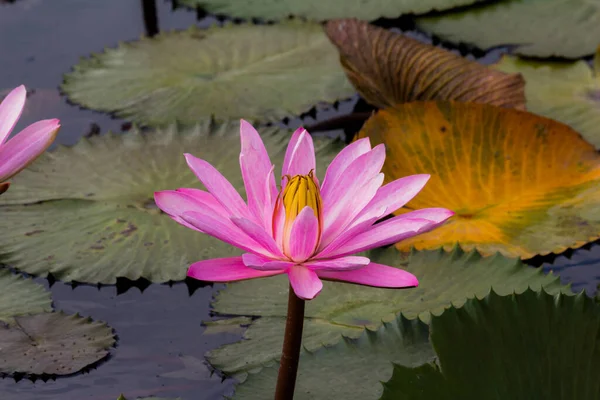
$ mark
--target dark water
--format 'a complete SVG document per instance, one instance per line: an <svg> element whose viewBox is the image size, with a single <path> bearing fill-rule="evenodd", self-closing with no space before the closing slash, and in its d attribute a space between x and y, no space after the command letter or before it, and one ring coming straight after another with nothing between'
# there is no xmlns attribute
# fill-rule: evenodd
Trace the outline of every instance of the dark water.
<svg viewBox="0 0 600 400"><path fill-rule="evenodd" d="M149 285L142 294L137 287L118 295L116 287L79 286L75 288L58 282L51 287L55 307L70 313L77 313L108 322L117 332L119 340L108 361L88 373L46 382L25 380L0 379L0 400L114 400L122 392L129 398L154 395L165 397L181 397L185 400L219 399L222 395L231 393L233 381L212 376L202 361L206 351L239 339L238 335L203 336L202 320L209 319L209 300L221 286L199 288L190 296L186 285ZM24 116L19 123L18 129L40 119L59 118L63 126L56 143L72 144L89 132L127 129L126 121L116 120L104 114L82 109L67 103L58 90L62 77L81 57L116 45L120 41L134 40L146 33L141 0L18 0L12 3L0 2L0 94L22 83L31 91ZM600 278L600 246L590 250L577 250L570 259L562 256L543 268L557 270L565 281L572 282L575 289L585 289L593 295ZM158 0L156 5L159 30L183 29L193 24L204 26L215 22L215 18L205 17L198 21L196 13L189 10L173 10L171 3ZM356 99L342 103L337 109L321 109L314 115L288 121L288 126L309 125L319 120L350 112ZM499 52L494 52L484 56L487 62L497 59Z"/></svg>

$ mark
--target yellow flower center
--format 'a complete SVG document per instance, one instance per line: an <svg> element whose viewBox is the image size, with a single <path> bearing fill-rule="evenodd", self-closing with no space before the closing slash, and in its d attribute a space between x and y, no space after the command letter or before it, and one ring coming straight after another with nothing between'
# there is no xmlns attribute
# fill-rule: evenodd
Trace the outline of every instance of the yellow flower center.
<svg viewBox="0 0 600 400"><path fill-rule="evenodd" d="M292 225L301 210L308 206L312 209L319 222L319 235L320 237L321 225L322 201L319 188L314 179L313 171L310 171L308 175L298 175L291 177L288 176L288 182L282 193L282 201L285 211L284 233L283 244L285 253L289 242Z"/></svg>

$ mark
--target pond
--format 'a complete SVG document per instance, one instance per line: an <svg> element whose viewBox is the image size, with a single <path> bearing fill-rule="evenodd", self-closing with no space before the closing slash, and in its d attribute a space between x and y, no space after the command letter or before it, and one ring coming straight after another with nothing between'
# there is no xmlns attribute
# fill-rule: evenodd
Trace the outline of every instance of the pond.
<svg viewBox="0 0 600 400"><path fill-rule="evenodd" d="M212 372L204 360L204 354L222 345L240 340L243 329L206 334L202 322L213 319L210 308L211 299L226 286L222 284L200 284L192 280L173 284L153 284L145 280L131 281L121 278L116 285L68 284L50 279L34 278L51 290L54 307L71 314L76 313L106 322L115 330L118 340L109 357L90 369L72 376L43 380L17 379L6 377L0 380L0 399L5 400L83 400L115 400L122 392L128 399L151 396L170 398L216 400L233 393L235 380ZM108 132L127 132L133 127L129 120L82 108L68 101L59 89L65 76L82 58L116 46L121 42L134 41L147 34L186 29L193 25L203 28L222 23L223 19L186 8L177 8L169 1L93 0L17 0L0 2L0 52L3 56L0 68L0 98L19 84L24 84L29 91L26 109L17 126L17 131L40 119L59 118L62 126L52 150L61 145L73 145L83 137ZM554 271L576 291L585 289L588 295L594 296L600 279L600 246L590 245L558 257L535 257L532 264L541 265L544 271ZM350 114L355 108L358 95L333 107L319 106L316 113L275 123L281 127L294 129L302 124L311 125L336 117ZM486 63L496 61L505 48L500 48L484 54L479 51L476 55ZM403 20L385 20L379 25L415 28ZM411 36L427 41L430 36L411 30ZM371 112L372 108L360 102L355 110ZM445 47L455 50L460 49L445 42Z"/></svg>

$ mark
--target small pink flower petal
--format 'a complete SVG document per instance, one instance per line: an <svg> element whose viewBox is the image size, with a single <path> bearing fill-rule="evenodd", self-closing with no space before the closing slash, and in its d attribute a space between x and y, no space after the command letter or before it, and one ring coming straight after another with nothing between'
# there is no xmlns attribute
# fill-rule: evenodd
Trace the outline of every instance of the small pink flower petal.
<svg viewBox="0 0 600 400"><path fill-rule="evenodd" d="M260 270L286 270L292 266L297 264L291 261L275 260L255 254L251 253L244 253L242 257L244 264L249 267Z"/></svg>
<svg viewBox="0 0 600 400"><path fill-rule="evenodd" d="M371 249L388 245L430 230L439 225L439 223L421 218L419 219L399 218L404 216L399 216L374 225L371 229L364 232L348 241L337 249L329 253L327 257L337 257L345 255L352 254Z"/></svg>
<svg viewBox="0 0 600 400"><path fill-rule="evenodd" d="M249 237L257 243L264 249L269 252L269 255L275 258L281 259L286 258L273 238L267 233L263 227L246 218L238 218L232 217L231 221Z"/></svg>
<svg viewBox="0 0 600 400"><path fill-rule="evenodd" d="M192 211L181 214L181 218L187 223L199 230L224 242L232 245L246 251L261 254L268 257L272 256L268 250L264 249L261 245L257 243L230 221L225 220L205 210Z"/></svg>
<svg viewBox="0 0 600 400"><path fill-rule="evenodd" d="M289 242L287 245L288 256L294 261L301 262L307 259L313 254L316 249L319 237L319 223L318 219L314 214L312 207L306 206L300 212L293 223L289 237Z"/></svg>
<svg viewBox="0 0 600 400"><path fill-rule="evenodd" d="M350 164L360 156L370 151L371 149L370 141L368 137L356 141L343 148L332 161L327 169L321 189L321 196L328 196L330 192L336 188L339 181L345 171Z"/></svg>
<svg viewBox="0 0 600 400"><path fill-rule="evenodd" d="M392 213L402 207L416 196L423 188L430 178L429 174L420 174L404 177L396 180L381 187L368 205L360 212L352 223L354 225L363 221L369 219L379 213L382 208L386 209L386 214Z"/></svg>
<svg viewBox="0 0 600 400"><path fill-rule="evenodd" d="M375 216L368 220L363 221L350 227L345 230L332 241L325 246L320 245L317 255L312 258L323 259L329 258L332 253L341 246L358 235L366 231L371 229L373 224L385 214L385 209L381 209L379 215Z"/></svg>
<svg viewBox="0 0 600 400"><path fill-rule="evenodd" d="M334 240L343 230L347 228L354 219L373 198L383 182L384 175L379 172L385 160L385 146L381 144L370 151L360 156L349 166L341 177L335 190L323 197L323 226L322 243L327 244Z"/></svg>
<svg viewBox="0 0 600 400"><path fill-rule="evenodd" d="M8 137L15 126L22 113L26 99L26 91L25 86L21 85L10 92L0 104L0 146L5 143Z"/></svg>
<svg viewBox="0 0 600 400"><path fill-rule="evenodd" d="M304 261L303 265L313 270L318 271L334 271L353 270L358 269L364 267L370 263L369 258L360 256L348 256L333 259L325 260L317 260L305 262Z"/></svg>
<svg viewBox="0 0 600 400"><path fill-rule="evenodd" d="M312 138L308 132L303 128L298 128L294 133L288 145L285 156L282 171L282 176L288 175L292 176L299 175L307 175L312 170L316 171L315 152Z"/></svg>
<svg viewBox="0 0 600 400"><path fill-rule="evenodd" d="M393 288L414 287L418 286L418 279L412 274L401 269L375 263L371 263L366 266L359 269L348 271L335 271L321 270L317 271L317 275L321 278L326 280L343 281L362 285L387 288Z"/></svg>
<svg viewBox="0 0 600 400"><path fill-rule="evenodd" d="M270 224L272 215L265 215L265 209L264 205L268 203L272 205L272 201L277 197L277 188L271 162L263 142L257 131L246 120L240 120L241 151L239 158L240 166L248 200L248 207L258 220L263 222L268 219Z"/></svg>
<svg viewBox="0 0 600 400"><path fill-rule="evenodd" d="M202 182L207 189L221 204L232 216L238 217L251 218L251 214L246 204L239 194L227 179L209 163L204 160L197 158L190 154L185 154L186 161L199 180Z"/></svg>
<svg viewBox="0 0 600 400"><path fill-rule="evenodd" d="M198 230L196 227L188 223L181 218L182 213L193 211L201 211L214 213L215 217L219 216L228 221L229 217L227 212L215 198L210 193L197 189L187 189L171 190L167 190L153 193L156 205L164 212L177 222L191 229Z"/></svg>
<svg viewBox="0 0 600 400"><path fill-rule="evenodd" d="M224 258L204 260L192 264L188 269L187 276L203 281L216 282L224 282L244 280L271 276L284 273L284 271L261 271L245 266L241 257Z"/></svg>
<svg viewBox="0 0 600 400"><path fill-rule="evenodd" d="M453 211L443 208L423 208L425 209L420 209L406 213L400 215L387 221L390 221L396 218L403 217L407 219L426 219L438 223L443 222L455 214Z"/></svg>
<svg viewBox="0 0 600 400"><path fill-rule="evenodd" d="M54 119L50 120L44 120L31 124L0 147L0 183L15 175L30 164L46 150L51 145L55 138L60 127L59 120Z"/></svg>
<svg viewBox="0 0 600 400"><path fill-rule="evenodd" d="M323 287L323 285L317 274L312 270L300 265L295 265L287 270L287 272L290 282L295 294L300 298L306 300L311 300L319 294Z"/></svg>

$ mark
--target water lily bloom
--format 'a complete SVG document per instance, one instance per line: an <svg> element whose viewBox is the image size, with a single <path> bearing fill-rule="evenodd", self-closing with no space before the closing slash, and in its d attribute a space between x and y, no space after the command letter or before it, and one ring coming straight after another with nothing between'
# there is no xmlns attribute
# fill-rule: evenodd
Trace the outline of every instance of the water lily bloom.
<svg viewBox="0 0 600 400"><path fill-rule="evenodd" d="M242 120L240 128L241 140L240 166L247 195L247 204L230 183L210 164L189 154L184 154L189 166L208 191L186 188L156 192L155 199L158 207L180 224L217 238L245 251L242 256L199 261L189 267L188 276L204 281L225 282L287 274L294 292L301 299L310 300L322 290L322 279L349 282L364 285L393 288L418 286L418 279L408 271L371 262L368 257L352 255L366 250L391 244L434 228L454 214L443 208L422 209L400 215L379 223L375 222L403 206L421 190L429 179L429 175L415 175L402 178L382 186L384 175L380 172L385 159L385 147L381 145L371 148L368 137L358 140L344 148L331 163L321 184L316 176L315 153L311 136L302 128L295 131L288 146L283 163L281 189L277 187L272 164L260 136L250 124Z"/></svg>
<svg viewBox="0 0 600 400"><path fill-rule="evenodd" d="M55 119L39 121L28 126L12 138L7 140L22 113L26 98L26 88L21 85L9 93L0 105L0 194L6 190L10 184L6 181L18 173L32 162L47 149L54 140L60 126L59 120Z"/></svg>

